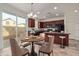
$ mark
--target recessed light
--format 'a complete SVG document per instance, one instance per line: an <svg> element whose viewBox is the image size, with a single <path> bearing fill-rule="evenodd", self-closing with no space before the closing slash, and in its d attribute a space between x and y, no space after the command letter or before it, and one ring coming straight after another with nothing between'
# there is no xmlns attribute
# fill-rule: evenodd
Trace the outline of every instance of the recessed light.
<svg viewBox="0 0 79 59"><path fill-rule="evenodd" d="M59 16L59 14L56 14L56 16Z"/></svg>
<svg viewBox="0 0 79 59"><path fill-rule="evenodd" d="M55 5L54 9L58 9L57 5L56 7Z"/></svg>
<svg viewBox="0 0 79 59"><path fill-rule="evenodd" d="M77 11L79 10L74 10L75 13L79 12Z"/></svg>

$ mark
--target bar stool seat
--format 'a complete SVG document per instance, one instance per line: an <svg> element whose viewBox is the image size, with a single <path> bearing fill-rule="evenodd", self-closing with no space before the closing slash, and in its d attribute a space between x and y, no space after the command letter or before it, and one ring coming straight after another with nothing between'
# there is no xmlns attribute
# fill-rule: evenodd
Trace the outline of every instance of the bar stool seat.
<svg viewBox="0 0 79 59"><path fill-rule="evenodd" d="M66 37L64 36L58 36L63 39Z"/></svg>
<svg viewBox="0 0 79 59"><path fill-rule="evenodd" d="M61 48L65 48L63 41L64 41L65 36L64 35L60 35L62 36L58 36L62 39L61 42L61 47L60 45Z"/></svg>

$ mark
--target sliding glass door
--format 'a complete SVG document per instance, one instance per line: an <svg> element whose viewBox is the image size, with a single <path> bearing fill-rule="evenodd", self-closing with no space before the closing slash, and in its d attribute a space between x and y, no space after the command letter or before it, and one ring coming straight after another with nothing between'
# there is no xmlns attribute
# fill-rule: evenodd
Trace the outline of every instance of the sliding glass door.
<svg viewBox="0 0 79 59"><path fill-rule="evenodd" d="M10 45L9 40L10 36L11 36L15 37L17 41L20 41L19 37L20 38L22 38L25 34L26 36L26 19L16 16L15 16L11 14L6 13L2 13L2 32L3 40L3 44L4 48L11 46Z"/></svg>
<svg viewBox="0 0 79 59"><path fill-rule="evenodd" d="M4 48L11 46L10 45L9 40L10 36L12 36L16 37L16 16L10 14L4 13L2 13L2 25L3 33L2 31L3 35L3 44Z"/></svg>
<svg viewBox="0 0 79 59"><path fill-rule="evenodd" d="M24 18L18 17L17 18L17 35L18 43L22 38L23 40L23 38L26 34L26 22Z"/></svg>
<svg viewBox="0 0 79 59"><path fill-rule="evenodd" d="M9 45L9 39L11 35L15 37L16 37L16 16L10 14L4 13L2 13L2 27L3 33L2 31L3 35L3 44L4 48L8 47Z"/></svg>

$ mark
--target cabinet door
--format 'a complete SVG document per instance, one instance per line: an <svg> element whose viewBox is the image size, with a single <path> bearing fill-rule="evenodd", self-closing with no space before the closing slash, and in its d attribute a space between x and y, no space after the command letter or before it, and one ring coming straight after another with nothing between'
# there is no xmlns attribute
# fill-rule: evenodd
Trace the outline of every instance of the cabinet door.
<svg viewBox="0 0 79 59"><path fill-rule="evenodd" d="M39 22L39 26L40 28L44 28L44 23L43 22Z"/></svg>
<svg viewBox="0 0 79 59"><path fill-rule="evenodd" d="M31 27L35 27L35 19L29 18L28 21L28 26Z"/></svg>

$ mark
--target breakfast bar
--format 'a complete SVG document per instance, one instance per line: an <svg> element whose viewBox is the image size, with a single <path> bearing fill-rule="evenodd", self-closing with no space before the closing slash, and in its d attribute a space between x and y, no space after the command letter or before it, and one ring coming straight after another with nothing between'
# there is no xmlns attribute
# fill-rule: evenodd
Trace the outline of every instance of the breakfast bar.
<svg viewBox="0 0 79 59"><path fill-rule="evenodd" d="M54 43L56 44L60 44L61 45L62 44L62 40L59 36L63 35L65 38L63 40L63 44L64 46L68 46L69 44L69 33L65 33L53 32L45 32L45 41L48 42L48 35L50 35L54 36Z"/></svg>

